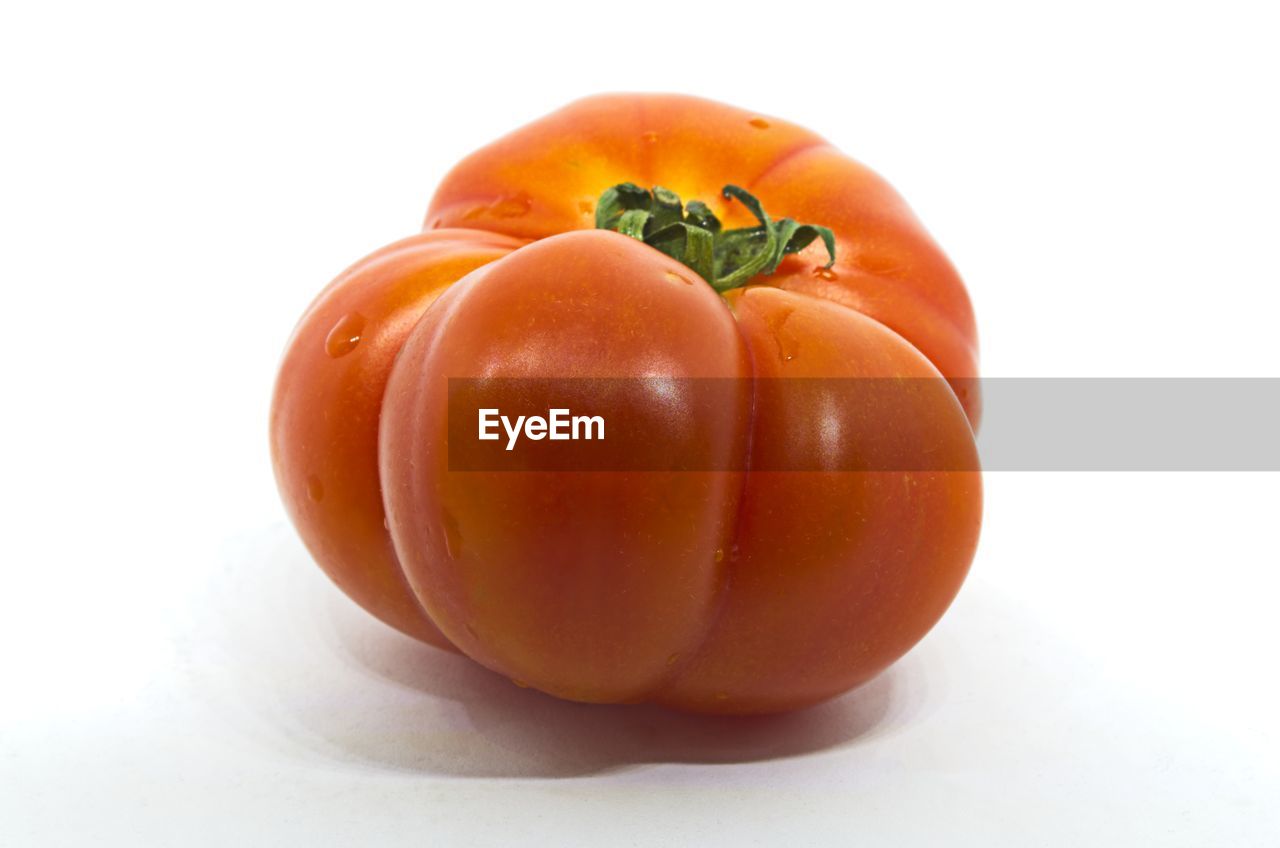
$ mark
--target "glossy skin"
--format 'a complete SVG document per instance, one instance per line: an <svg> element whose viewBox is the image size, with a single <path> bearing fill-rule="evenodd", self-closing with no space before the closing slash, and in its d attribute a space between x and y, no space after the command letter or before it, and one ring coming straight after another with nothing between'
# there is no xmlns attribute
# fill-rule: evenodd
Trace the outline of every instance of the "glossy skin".
<svg viewBox="0 0 1280 848"><path fill-rule="evenodd" d="M477 231L452 230L413 236L370 255L330 284L304 314L288 344L276 384L271 415L271 446L278 484L289 515L316 561L347 594L386 623L438 647L452 647L426 615L408 587L386 528L377 465L377 430L383 391L395 357L418 319L448 286L474 269L503 256L525 243L521 240Z"/></svg>
<svg viewBox="0 0 1280 848"><path fill-rule="evenodd" d="M955 395L937 378L907 407L839 408L829 398L772 393L770 377L972 378L977 372L974 320L963 286L948 262L888 184L803 129L717 104L685 97L622 95L582 100L475 153L447 176L428 210L426 234L373 255L331 285L304 317L285 356L273 411L273 448L280 485L294 522L322 566L356 600L390 624L436 645L449 645L522 684L583 702L655 701L686 710L725 713L777 712L816 703L866 681L907 651L941 616L960 586L974 553L981 517L981 483L977 472L450 472L446 444L446 390L449 377L734 377L741 393L690 416L699 399L646 396L625 399L622 414L645 421L656 445L693 451L707 468L844 468L886 432L948 467L977 468L971 425L979 414L979 397ZM838 237L838 263L824 272L820 246L786 259L776 274L720 296L685 267L637 241L592 228L595 200L606 187L624 181L663 186L708 203L730 228L753 222L718 195L725 182L744 186L773 214L829 225ZM353 312L365 317L360 342L337 358L325 351L330 332Z"/></svg>

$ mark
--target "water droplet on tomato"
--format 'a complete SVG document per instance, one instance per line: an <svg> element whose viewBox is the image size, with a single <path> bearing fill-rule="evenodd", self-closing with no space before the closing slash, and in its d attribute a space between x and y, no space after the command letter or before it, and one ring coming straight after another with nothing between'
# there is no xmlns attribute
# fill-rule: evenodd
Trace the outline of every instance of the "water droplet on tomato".
<svg viewBox="0 0 1280 848"><path fill-rule="evenodd" d="M693 281L682 275L673 271L667 271L665 274L665 278L672 283L687 285L692 285Z"/></svg>
<svg viewBox="0 0 1280 848"><path fill-rule="evenodd" d="M792 361L798 353L800 342L799 336L788 324L794 312L794 308L785 308L768 316L767 321L773 333L777 347L779 359L785 362Z"/></svg>
<svg viewBox="0 0 1280 848"><path fill-rule="evenodd" d="M766 119L759 117L755 117L747 121L751 126L761 130L767 129L770 127L770 123Z"/></svg>
<svg viewBox="0 0 1280 848"><path fill-rule="evenodd" d="M716 549L714 556L714 561L717 563L723 562L725 554L723 549Z"/></svg>
<svg viewBox="0 0 1280 848"><path fill-rule="evenodd" d="M579 212L584 215L592 215L594 211L594 203L589 200L581 200L578 204Z"/></svg>
<svg viewBox="0 0 1280 848"><path fill-rule="evenodd" d="M818 267L813 270L814 276L824 280L831 281L838 279L838 274L832 269L822 267Z"/></svg>
<svg viewBox="0 0 1280 848"><path fill-rule="evenodd" d="M442 527L447 555L452 559L457 559L461 554L463 541L457 521L450 512L444 511L442 519Z"/></svg>
<svg viewBox="0 0 1280 848"><path fill-rule="evenodd" d="M307 480L307 494L311 501L318 503L324 498L324 488L322 483L316 475L310 475Z"/></svg>
<svg viewBox="0 0 1280 848"><path fill-rule="evenodd" d="M521 217L530 211L532 204L531 199L526 195L520 195L503 198L491 207L492 216L500 218L508 218Z"/></svg>
<svg viewBox="0 0 1280 848"><path fill-rule="evenodd" d="M345 315L339 319L327 336L325 344L326 351L330 357L337 358L347 355L359 344L365 327L366 319L360 313L354 312Z"/></svg>
<svg viewBox="0 0 1280 848"><path fill-rule="evenodd" d="M501 197L490 204L473 207L464 215L464 220L473 220L486 217L504 219L514 218L524 216L531 210L532 201L528 195L522 193L514 195Z"/></svg>

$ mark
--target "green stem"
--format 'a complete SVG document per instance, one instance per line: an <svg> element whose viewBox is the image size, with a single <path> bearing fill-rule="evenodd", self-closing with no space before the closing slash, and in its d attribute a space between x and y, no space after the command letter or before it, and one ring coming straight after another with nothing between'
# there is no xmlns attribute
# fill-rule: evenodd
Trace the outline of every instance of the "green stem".
<svg viewBox="0 0 1280 848"><path fill-rule="evenodd" d="M683 207L677 194L659 186L648 191L628 182L607 189L602 195L596 209L596 227L615 231L644 242L693 269L719 292L744 285L757 275L773 273L785 255L798 252L820 237L829 255L828 268L834 263L836 247L833 233L828 227L800 223L788 218L772 221L756 197L738 186L724 185L723 197L740 201L760 221L757 226L724 231L720 222L705 204L696 200Z"/></svg>

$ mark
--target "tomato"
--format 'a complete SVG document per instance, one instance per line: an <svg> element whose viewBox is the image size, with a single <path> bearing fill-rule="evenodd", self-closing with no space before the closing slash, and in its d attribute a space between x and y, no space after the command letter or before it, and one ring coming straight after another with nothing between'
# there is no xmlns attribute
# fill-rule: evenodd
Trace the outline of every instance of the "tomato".
<svg viewBox="0 0 1280 848"><path fill-rule="evenodd" d="M425 641L453 648L520 684L588 703L654 701L681 709L720 713L776 712L809 705L860 685L900 657L935 624L959 590L975 550L982 514L973 433L978 417L976 334L968 298L955 270L886 182L802 128L703 100L672 96L616 95L582 100L475 153L449 173L429 206L425 233L373 255L333 282L301 320L284 358L273 408L272 435L278 480L291 516L319 563L349 595L383 620ZM630 391L609 399L610 416L641 426L649 445L691 460L688 470L460 470L450 459L450 381L461 377L514 386L503 400L518 402L520 379L621 379ZM918 381L892 403L851 404L834 390L841 380ZM852 471L887 434L912 463ZM680 207L675 224L657 226L669 191L642 192L628 183L658 186L707 205ZM729 388L711 404L696 389L706 379ZM811 392L780 391L781 377L810 380ZM744 257L723 259L720 247L736 235ZM769 219L763 208L820 226Z"/></svg>

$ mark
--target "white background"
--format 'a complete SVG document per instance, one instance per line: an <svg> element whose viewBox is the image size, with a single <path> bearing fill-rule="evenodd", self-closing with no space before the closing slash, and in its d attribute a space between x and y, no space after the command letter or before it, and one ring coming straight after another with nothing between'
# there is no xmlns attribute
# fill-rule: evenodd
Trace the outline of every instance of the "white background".
<svg viewBox="0 0 1280 848"><path fill-rule="evenodd" d="M1275 845L1280 838L1276 596L1280 478L1273 474L990 474L983 540L968 584L948 616L912 654L869 688L799 716L732 722L556 702L402 638L353 608L311 564L281 512L270 473L265 424L274 366L293 323L318 288L360 255L417 229L431 190L451 163L477 146L580 95L608 89L689 91L809 125L887 176L910 201L967 278L976 304L987 376L1277 376L1280 268L1280 29L1267 4L1006 6L875 4L352 4L224 3L199 8L182 3L7 4L0 18L0 341L3 345L0 631L0 845L854 844L865 845Z"/></svg>

